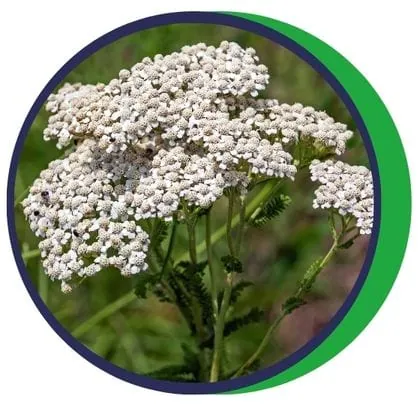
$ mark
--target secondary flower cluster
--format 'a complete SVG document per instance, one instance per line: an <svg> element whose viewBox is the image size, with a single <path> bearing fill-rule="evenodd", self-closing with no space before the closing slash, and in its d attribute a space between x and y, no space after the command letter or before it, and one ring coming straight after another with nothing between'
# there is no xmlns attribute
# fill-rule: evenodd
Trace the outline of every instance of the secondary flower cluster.
<svg viewBox="0 0 420 420"><path fill-rule="evenodd" d="M315 191L314 208L336 208L341 215L352 214L357 220L357 225L360 229L360 234L370 234L373 222L373 191L372 174L366 167L360 166L353 166L340 161L335 162L330 160L322 162L315 160L310 165L311 181L319 181L322 185Z"/></svg>
<svg viewBox="0 0 420 420"><path fill-rule="evenodd" d="M46 107L52 114L44 133L45 140L56 139L59 149L74 143L76 149L66 157L52 162L35 182L23 204L25 213L35 234L43 238L39 245L46 273L53 279L62 280L63 290L69 290L68 282L76 277L92 276L104 267L116 267L125 275L131 275L147 269L146 257L149 244L148 234L136 223L142 219L162 218L169 220L184 205L206 208L220 198L227 187L236 187L243 196L252 178L263 176L294 179L298 162L291 156L302 139L339 155L344 152L346 143L353 133L343 124L336 122L324 112L298 104L279 104L277 100L255 98L268 84L269 75L252 48L244 49L237 44L223 41L218 48L201 44L183 47L180 52L143 59L129 70L121 70L118 77L107 84L89 85L65 85L49 97ZM315 205L328 203L357 217L362 233L369 233L372 220L372 207L366 202L368 187L353 176L340 184L349 171L323 175L321 163L314 162L311 167L313 178L322 181L328 178L329 185L318 188ZM345 186L352 181L358 190L350 197ZM336 189L337 200L331 199L332 183ZM338 163L329 165L333 168L348 168Z"/></svg>

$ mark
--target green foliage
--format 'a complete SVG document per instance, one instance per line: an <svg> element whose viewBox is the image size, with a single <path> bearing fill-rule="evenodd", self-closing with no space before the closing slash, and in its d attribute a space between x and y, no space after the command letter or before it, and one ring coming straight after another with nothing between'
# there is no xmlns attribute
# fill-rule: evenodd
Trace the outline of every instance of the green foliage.
<svg viewBox="0 0 420 420"><path fill-rule="evenodd" d="M298 297L293 296L286 300L282 306L283 311L285 314L289 314L295 310L296 309L306 304L306 301Z"/></svg>
<svg viewBox="0 0 420 420"><path fill-rule="evenodd" d="M161 244L166 238L168 236L170 223L165 221L161 219L155 219L154 218L152 231L150 237L150 244L149 249L154 250L159 246L161 245Z"/></svg>
<svg viewBox="0 0 420 420"><path fill-rule="evenodd" d="M246 289L249 287L254 285L255 283L248 281L246 281L242 280L234 285L232 288L231 292L230 303L232 306L236 303L237 303L239 299L244 291ZM220 307L223 297L223 291L219 291L217 298L218 304Z"/></svg>
<svg viewBox="0 0 420 420"><path fill-rule="evenodd" d="M155 274L147 272L142 272L136 276L136 280L134 288L134 291L137 297L144 299L147 297L147 292L154 288L159 280L159 274Z"/></svg>
<svg viewBox="0 0 420 420"><path fill-rule="evenodd" d="M280 215L291 203L291 198L287 195L280 193L270 199L261 209L254 218L253 218L248 222L254 227L260 228L273 219Z"/></svg>
<svg viewBox="0 0 420 420"><path fill-rule="evenodd" d="M194 382L197 380L191 372L191 367L185 363L181 365L170 365L154 371L148 372L147 375L156 379L165 380L185 382Z"/></svg>
<svg viewBox="0 0 420 420"><path fill-rule="evenodd" d="M231 255L227 255L220 258L226 272L229 273L234 273L232 272L238 273L242 273L243 271L243 267L241 261L237 258Z"/></svg>
<svg viewBox="0 0 420 420"><path fill-rule="evenodd" d="M171 272L168 277L168 283L175 295L175 300L177 305L189 327L191 333L193 336L196 332L196 327L194 321L194 316L192 311L190 298L179 282L176 273Z"/></svg>
<svg viewBox="0 0 420 420"><path fill-rule="evenodd" d="M188 304L190 308L195 302L201 307L201 319L203 324L211 328L213 324L212 305L211 297L204 280L204 273L207 265L207 261L194 264L188 261L182 261L173 269L169 275L171 285L178 287L178 292L181 292L183 301ZM185 292L179 287L180 283L185 286Z"/></svg>
<svg viewBox="0 0 420 420"><path fill-rule="evenodd" d="M301 293L305 293L309 292L318 274L321 267L322 259L323 258L319 258L313 262L309 267L305 273L302 280L299 285L300 287Z"/></svg>
<svg viewBox="0 0 420 420"><path fill-rule="evenodd" d="M232 305L237 302L243 291L247 288L254 285L254 283L249 281L240 281L232 287L231 296L230 301Z"/></svg>
<svg viewBox="0 0 420 420"><path fill-rule="evenodd" d="M351 247L354 243L354 238L352 238L348 240L338 246L339 249L347 249Z"/></svg>
<svg viewBox="0 0 420 420"><path fill-rule="evenodd" d="M252 323L257 323L262 320L264 315L264 311L258 308L252 308L248 313L242 316L234 318L225 324L224 332L224 336L227 336L240 329Z"/></svg>
<svg viewBox="0 0 420 420"><path fill-rule="evenodd" d="M224 327L223 334L226 337L246 326L253 323L257 323L262 321L264 315L264 311L258 308L253 308L244 315L236 317L226 322ZM211 333L207 340L204 341L201 346L203 348L212 348L214 344L214 335L215 334Z"/></svg>
<svg viewBox="0 0 420 420"><path fill-rule="evenodd" d="M183 359L184 359L182 364L176 364L165 366L161 368L147 373L147 375L152 377L156 379L177 381L184 382L195 382L198 380L199 370L199 364L197 355L192 351L190 349L186 344L182 344L183 355Z"/></svg>

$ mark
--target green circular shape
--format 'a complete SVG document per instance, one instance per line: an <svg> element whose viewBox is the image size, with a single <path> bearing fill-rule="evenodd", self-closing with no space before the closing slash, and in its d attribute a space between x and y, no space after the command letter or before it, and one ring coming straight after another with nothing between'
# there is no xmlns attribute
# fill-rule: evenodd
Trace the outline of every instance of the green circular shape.
<svg viewBox="0 0 420 420"><path fill-rule="evenodd" d="M262 16L242 13L226 13L256 22L272 29L292 39L311 53L328 68L347 91L361 115L371 138L378 163L381 186L381 208L380 231L376 251L365 283L352 307L339 325L325 341L298 363L274 377L254 385L236 390L229 393L242 393L260 390L283 384L311 372L335 356L356 338L373 318L385 300L393 285L402 262L408 240L411 215L411 193L408 166L399 134L391 117L380 97L366 79L353 65L334 49L319 39L304 31L286 23Z"/></svg>

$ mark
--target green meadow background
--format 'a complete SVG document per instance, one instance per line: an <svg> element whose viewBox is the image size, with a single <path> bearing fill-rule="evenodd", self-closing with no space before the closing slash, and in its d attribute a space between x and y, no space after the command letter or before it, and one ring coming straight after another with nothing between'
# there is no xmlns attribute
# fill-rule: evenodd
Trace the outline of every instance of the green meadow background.
<svg viewBox="0 0 420 420"><path fill-rule="evenodd" d="M17 232L29 275L43 300L59 322L91 350L118 366L137 373L146 373L164 366L182 361L182 344L191 344L191 338L176 309L153 298L118 301L133 289L134 280L120 277L116 271L102 271L98 276L85 281L69 295L61 294L59 283L51 282L45 275L36 252L38 239L33 235L24 219L21 207L17 204L15 212ZM104 83L117 76L120 68L129 68L144 57L170 53L185 45L201 42L217 45L223 40L234 41L245 47L254 47L262 62L268 66L271 77L269 86L263 95L289 103L300 102L326 111L337 120L346 123L355 134L343 159L352 164L368 164L367 156L360 136L348 111L338 96L316 71L288 50L262 37L230 27L204 24L175 24L142 31L123 38L102 49L87 59L69 73L63 82ZM257 346L273 317L297 280L301 277L313 260L322 255L329 248L330 240L326 213L312 209L313 186L306 171L302 171L294 183L288 183L284 189L291 197L293 201L280 218L261 229L249 229L244 241L244 278L255 283L241 298L233 316L243 313L253 307L265 307L265 321L249 326L227 338L226 366L233 368L245 360ZM363 262L369 238L360 238L352 248L336 255L333 264L323 272L304 306L285 319L264 356L264 364L269 365L295 351L321 330L342 304L354 284ZM48 114L42 109L32 125L21 155L15 189L16 198L20 196L49 162L62 154L52 142L44 142L42 132L47 123ZM225 222L225 202L216 204L213 223L216 228ZM180 227L174 255L181 255L186 249L186 232ZM219 256L227 254L225 241L220 241L215 247L215 253ZM198 227L198 243L204 239L203 225ZM114 302L121 303L120 308L102 316L106 310L115 307ZM223 282L223 270L218 266L217 277Z"/></svg>

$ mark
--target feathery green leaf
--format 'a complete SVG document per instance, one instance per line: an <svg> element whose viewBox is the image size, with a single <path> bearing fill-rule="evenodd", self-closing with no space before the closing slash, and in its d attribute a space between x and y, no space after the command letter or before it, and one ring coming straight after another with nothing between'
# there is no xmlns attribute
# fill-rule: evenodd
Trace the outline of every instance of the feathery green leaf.
<svg viewBox="0 0 420 420"><path fill-rule="evenodd" d="M279 193L270 199L262 208L257 214L254 218L249 221L250 225L255 227L260 228L273 219L281 214L287 207L291 202L291 198L284 194Z"/></svg>

